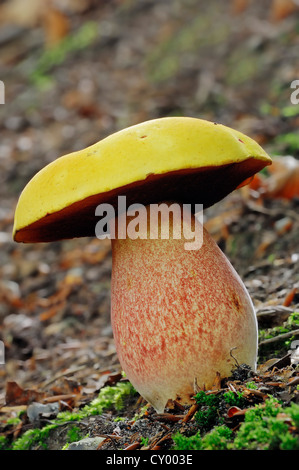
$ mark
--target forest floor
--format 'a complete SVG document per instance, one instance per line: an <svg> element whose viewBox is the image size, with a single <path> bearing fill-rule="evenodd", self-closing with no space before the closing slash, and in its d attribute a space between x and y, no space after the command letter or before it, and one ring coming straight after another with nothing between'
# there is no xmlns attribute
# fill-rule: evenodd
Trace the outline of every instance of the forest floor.
<svg viewBox="0 0 299 470"><path fill-rule="evenodd" d="M0 444L3 448L58 449L85 436L104 438L96 445L100 449L142 449L201 448L203 436L217 426L225 426L236 435L246 421L246 411L259 404L266 408L269 397L279 401L271 404L292 444L287 444L276 436L271 443L252 439L252 448L290 448L298 437L298 425L285 410L299 403L297 346L299 341L299 292L298 197L278 197L278 185L287 186L298 170L299 140L298 134L299 108L291 102L291 82L299 77L299 11L273 18L272 1L253 2L243 11L238 11L239 2L199 2L194 0L167 2L129 0L65 2L63 11L47 5L47 11L39 10L34 1L28 3L28 18L14 10L2 10L0 36L0 78L5 84L5 104L0 105L0 260L0 338L5 347L5 360L0 366ZM252 186L238 190L205 212L206 227L242 277L256 309L259 327L259 371L253 373L237 363L231 377L217 382L208 396L217 397L217 413L208 423L200 420L209 405L199 394L192 408L170 403L164 414L158 415L135 393L122 375L115 349L110 321L110 295L111 253L110 242L94 238L70 240L48 244L18 245L11 238L15 207L21 190L37 171L59 156L86 147L117 130L148 119L174 115L195 116L229 125L253 137L281 162L283 170L263 177L272 179L274 190L271 194ZM174 437L179 431L179 436L191 437L200 431L201 437L195 443ZM285 156L295 157L296 170L288 171ZM2 9L10 3L18 4L14 1L0 3ZM235 442L231 434L227 442Z"/></svg>

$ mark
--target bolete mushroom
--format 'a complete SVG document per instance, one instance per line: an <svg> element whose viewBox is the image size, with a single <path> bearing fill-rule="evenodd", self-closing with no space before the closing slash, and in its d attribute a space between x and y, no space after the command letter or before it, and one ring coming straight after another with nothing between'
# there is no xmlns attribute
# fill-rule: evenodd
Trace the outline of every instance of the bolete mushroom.
<svg viewBox="0 0 299 470"><path fill-rule="evenodd" d="M111 317L116 348L122 368L135 388L159 412L163 411L168 400L175 399L184 404L191 404L194 393L194 381L200 387L210 388L217 374L224 377L230 374L234 364L234 359L255 369L257 358L257 322L253 306L246 288L230 263L192 213L190 217L193 230L203 230L203 242L200 249L186 249L186 238L175 236L184 223L184 217L162 217L159 223L159 237L150 239L148 226L139 227L139 238L119 237L112 238L112 270ZM95 210L101 204L110 204L114 209L119 221L130 222L125 213L118 215L118 196L126 196L127 207L134 203L144 204L148 212L153 205L165 202L169 205L175 203L181 208L188 204L192 210L197 203L207 207L217 202L271 162L270 157L255 141L239 132L223 125L189 117L170 117L151 120L122 130L85 149L59 158L37 173L22 192L15 213L14 240L18 242L45 242L75 237L94 236L96 221ZM169 238L161 236L170 219L172 224Z"/></svg>

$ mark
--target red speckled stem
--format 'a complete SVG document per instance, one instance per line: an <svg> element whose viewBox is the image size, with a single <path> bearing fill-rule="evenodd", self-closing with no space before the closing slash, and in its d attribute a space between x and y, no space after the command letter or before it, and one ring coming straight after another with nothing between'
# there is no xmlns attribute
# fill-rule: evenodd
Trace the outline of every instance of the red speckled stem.
<svg viewBox="0 0 299 470"><path fill-rule="evenodd" d="M234 347L233 355L239 364L245 363L255 369L257 353L257 322L251 300L241 279L209 234L203 229L203 246L198 250L185 250L186 239L149 239L149 227L140 227L139 235L145 239L112 240L113 259L112 278L112 323L117 351L120 362L130 381L140 394L153 405L158 412L163 412L168 399L175 399L184 404L192 402L195 379L199 387L211 388L217 372L223 377L230 375L235 362L230 353ZM173 218L172 224L173 234L182 228L183 218L178 219ZM202 228L196 218L192 216L193 229L201 230ZM165 229L166 219L159 222L159 230Z"/></svg>

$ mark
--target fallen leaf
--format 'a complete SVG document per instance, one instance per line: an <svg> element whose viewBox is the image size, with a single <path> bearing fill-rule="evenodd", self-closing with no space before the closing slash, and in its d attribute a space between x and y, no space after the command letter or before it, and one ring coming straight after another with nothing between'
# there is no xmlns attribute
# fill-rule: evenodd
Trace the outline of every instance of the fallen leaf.
<svg viewBox="0 0 299 470"><path fill-rule="evenodd" d="M47 0L42 2L39 0L26 0L26 7L23 0L11 0L4 3L0 8L0 21L3 25L5 23L18 25L23 27L27 27L29 28L37 25L41 18L42 14L48 3Z"/></svg>
<svg viewBox="0 0 299 470"><path fill-rule="evenodd" d="M291 199L299 196L299 161L290 155L276 158L268 169L269 177L263 177L254 178L253 180L249 185L250 189L260 192L263 197L274 198Z"/></svg>
<svg viewBox="0 0 299 470"><path fill-rule="evenodd" d="M250 0L233 0L232 3L232 8L231 6L232 12L233 14L238 15L240 14L247 9L248 5L249 7Z"/></svg>
<svg viewBox="0 0 299 470"><path fill-rule="evenodd" d="M46 47L52 47L56 45L68 34L70 27L68 18L60 11L56 9L52 8L48 8L46 12L44 12L43 19L44 28L45 34L45 41Z"/></svg>
<svg viewBox="0 0 299 470"><path fill-rule="evenodd" d="M272 5L270 11L270 20L274 22L277 22L282 20L299 10L299 6L297 2L293 0L273 0Z"/></svg>
<svg viewBox="0 0 299 470"><path fill-rule="evenodd" d="M43 322L47 321L54 317L57 313L61 311L61 307L62 309L65 305L65 301L62 302L51 307L43 312L39 315L39 319L42 323Z"/></svg>
<svg viewBox="0 0 299 470"><path fill-rule="evenodd" d="M0 6L0 23L17 25L28 29L41 24L43 28L45 36L45 42L46 46L50 47L55 45L68 34L70 28L67 16L61 11L53 6L54 0L45 0L42 2L39 0L26 0L26 7L24 7L24 0L11 0L4 3L4 5Z"/></svg>
<svg viewBox="0 0 299 470"><path fill-rule="evenodd" d="M14 406L17 405L26 405L34 401L38 401L44 398L44 393L41 393L36 390L32 389L24 389L17 384L17 383L13 381L9 381L6 383L5 400L6 405Z"/></svg>
<svg viewBox="0 0 299 470"><path fill-rule="evenodd" d="M287 294L283 303L284 304L282 305L287 307L292 304L296 293L297 293L297 288L295 287L293 288L292 288L290 292Z"/></svg>

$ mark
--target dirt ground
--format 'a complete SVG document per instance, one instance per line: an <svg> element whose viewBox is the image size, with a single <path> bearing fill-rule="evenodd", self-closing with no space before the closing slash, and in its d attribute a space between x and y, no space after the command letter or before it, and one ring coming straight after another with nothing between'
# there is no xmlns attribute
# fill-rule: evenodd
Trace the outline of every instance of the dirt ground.
<svg viewBox="0 0 299 470"><path fill-rule="evenodd" d="M275 9L272 0L248 2L121 0L106 2L85 1L45 2L42 9L34 0L28 1L28 13L18 7L18 0L0 1L0 79L5 83L5 104L0 104L0 261L0 338L5 346L5 364L0 364L0 417L3 423L34 400L45 402L45 397L60 396L60 409L73 409L91 401L105 384L119 382L121 370L115 349L110 322L110 292L111 258L110 242L90 238L35 245L16 244L11 237L15 207L21 190L37 171L59 156L88 146L115 131L142 121L159 117L180 115L204 118L231 126L253 137L274 157L291 155L297 161L299 153L298 123L299 115L298 105L291 103L291 82L299 77L299 12L295 9ZM280 326L299 306L298 234L299 222L299 197L281 198L248 187L238 190L205 212L206 227L242 277L255 305L260 329ZM134 432L152 439L152 445L170 446L169 432L181 428L182 423L167 417L159 419L150 410L148 418L130 429L123 440L108 439L105 446L111 449L134 443ZM260 366L270 359L284 357L292 345L275 341L267 343L266 336L260 336ZM80 424L90 436L114 432L110 415L103 415ZM142 404L135 396L126 411L129 420ZM64 435L56 433L48 447L61 449ZM9 430L17 437L32 425L27 421L17 429ZM286 339L299 340L298 324ZM0 435L7 435L5 424L0 425ZM169 413L179 415L183 411L174 407ZM284 184L295 174L297 169L286 176Z"/></svg>

